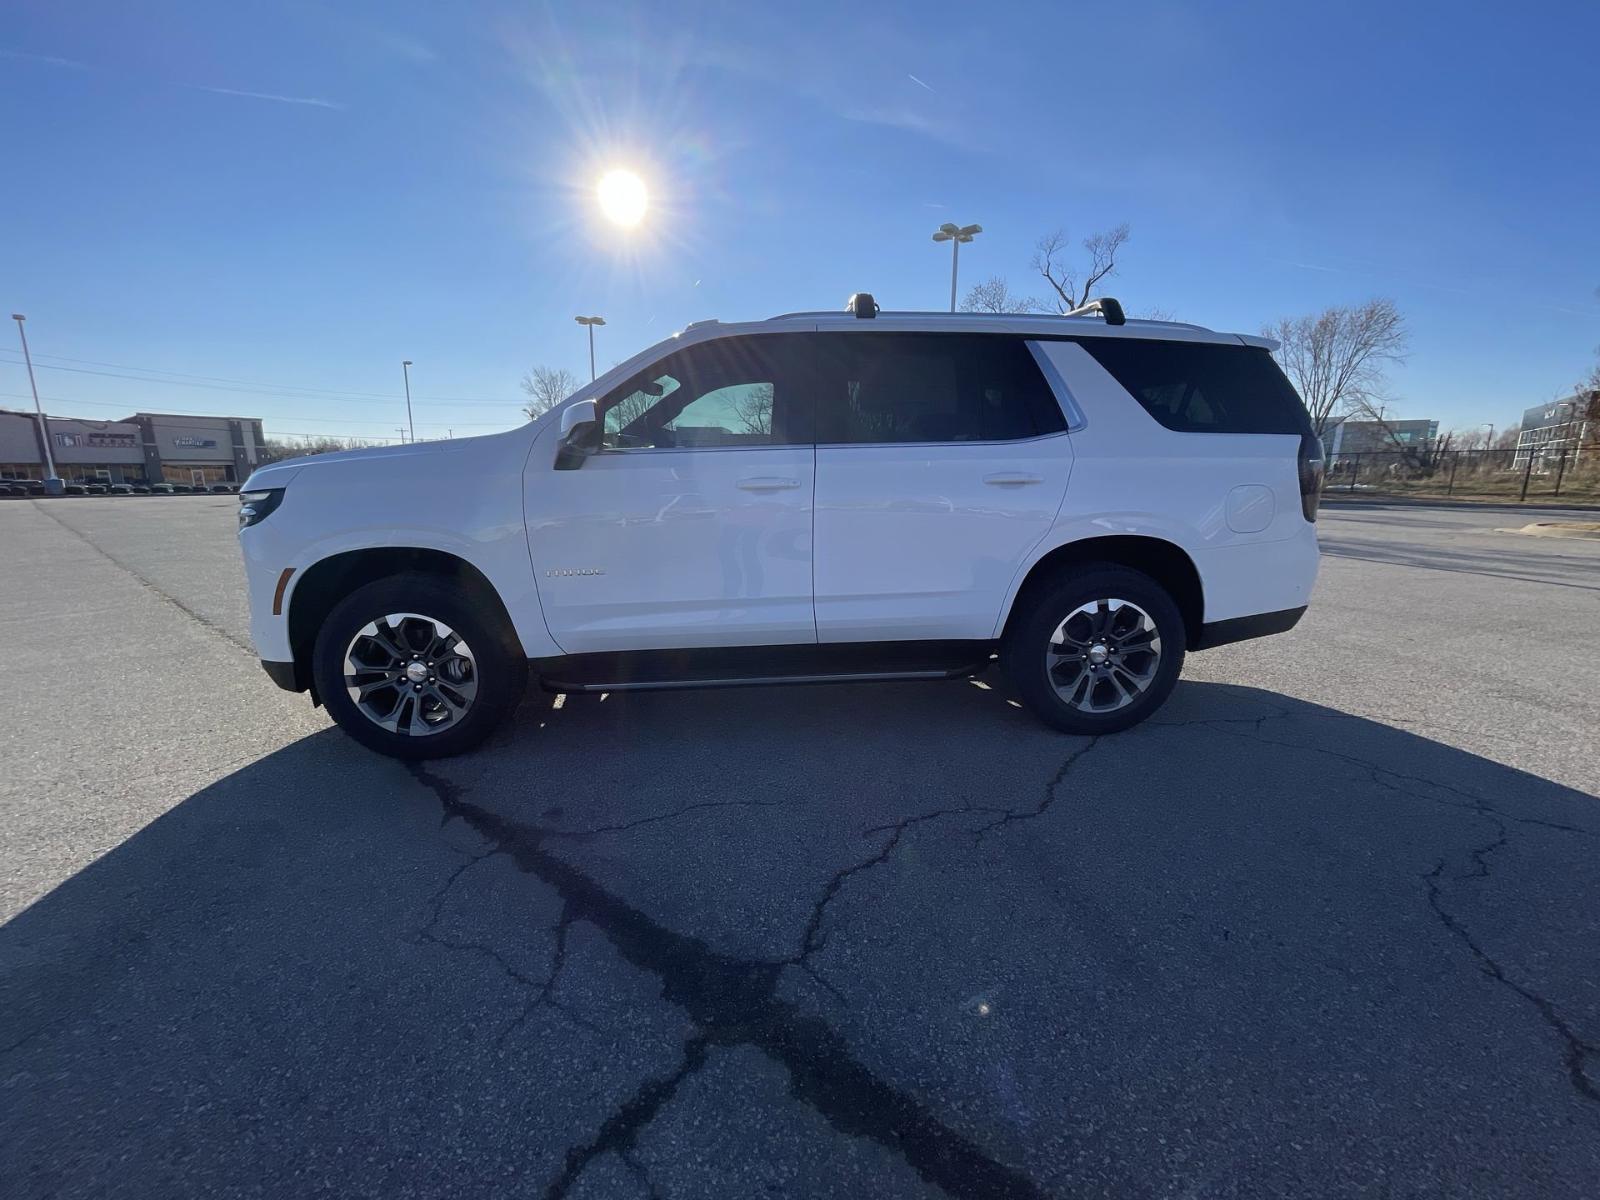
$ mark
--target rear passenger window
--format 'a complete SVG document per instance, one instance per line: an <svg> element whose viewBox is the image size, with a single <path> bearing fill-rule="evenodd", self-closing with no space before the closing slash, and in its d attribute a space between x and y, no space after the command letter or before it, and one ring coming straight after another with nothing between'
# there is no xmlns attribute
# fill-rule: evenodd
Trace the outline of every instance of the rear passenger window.
<svg viewBox="0 0 1600 1200"><path fill-rule="evenodd" d="M927 443L1019 440L1066 429L1062 410L1023 340L1009 335L853 333L817 334L819 382L816 439L822 443Z"/></svg>
<svg viewBox="0 0 1600 1200"><path fill-rule="evenodd" d="M1303 434L1310 431L1309 417L1297 393L1266 348L1128 338L1097 337L1082 339L1082 347L1165 428L1182 432Z"/></svg>

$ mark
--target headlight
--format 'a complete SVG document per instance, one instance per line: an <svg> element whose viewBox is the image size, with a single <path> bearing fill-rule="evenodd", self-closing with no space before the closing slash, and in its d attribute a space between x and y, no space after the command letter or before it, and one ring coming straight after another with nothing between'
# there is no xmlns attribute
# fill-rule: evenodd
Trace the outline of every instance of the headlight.
<svg viewBox="0 0 1600 1200"><path fill-rule="evenodd" d="M280 505L284 492L283 488L265 490L239 492L240 507L238 513L239 528L244 528L258 524L266 518Z"/></svg>

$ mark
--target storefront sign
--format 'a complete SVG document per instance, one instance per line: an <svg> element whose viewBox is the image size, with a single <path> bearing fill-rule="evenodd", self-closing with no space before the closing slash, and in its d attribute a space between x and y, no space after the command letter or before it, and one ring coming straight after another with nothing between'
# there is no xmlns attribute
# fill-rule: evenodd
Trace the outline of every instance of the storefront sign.
<svg viewBox="0 0 1600 1200"><path fill-rule="evenodd" d="M216 439L204 438L192 436L181 436L172 438L174 446L188 448L214 448L218 445Z"/></svg>
<svg viewBox="0 0 1600 1200"><path fill-rule="evenodd" d="M136 433L95 432L67 433L55 432L54 437L58 445L63 448L118 448L131 449L138 447L138 438Z"/></svg>

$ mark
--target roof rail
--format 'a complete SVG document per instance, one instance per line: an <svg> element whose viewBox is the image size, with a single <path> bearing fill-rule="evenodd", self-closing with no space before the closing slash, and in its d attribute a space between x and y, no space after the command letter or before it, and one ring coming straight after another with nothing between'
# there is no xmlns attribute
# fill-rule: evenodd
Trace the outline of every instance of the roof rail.
<svg viewBox="0 0 1600 1200"><path fill-rule="evenodd" d="M1124 311L1119 301L1111 297L1103 297L1086 303L1061 314L1067 317L1101 315L1107 325L1120 326L1126 323Z"/></svg>

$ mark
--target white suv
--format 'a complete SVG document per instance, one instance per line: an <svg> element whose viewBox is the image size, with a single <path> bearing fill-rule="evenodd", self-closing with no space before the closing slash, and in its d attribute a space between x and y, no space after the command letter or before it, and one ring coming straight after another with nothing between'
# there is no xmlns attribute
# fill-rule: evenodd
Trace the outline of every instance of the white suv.
<svg viewBox="0 0 1600 1200"><path fill-rule="evenodd" d="M886 313L860 295L844 313L797 313L748 324L699 323L621 365L532 423L501 435L305 457L258 469L241 491L240 528L257 652L280 687L310 692L355 739L386 754L415 759L459 753L481 741L516 705L530 671L550 691L606 691L737 684L971 677L996 658L1026 704L1047 724L1078 735L1117 731L1148 717L1172 691L1186 651L1290 629L1305 610L1318 566L1315 520L1323 461L1303 406L1262 339L1169 322L1127 321L1109 298L1084 317Z"/></svg>

